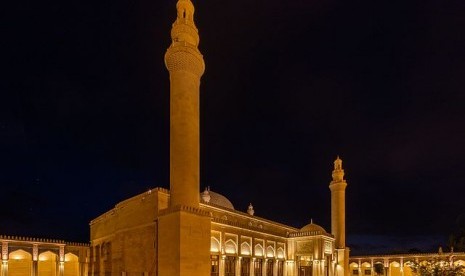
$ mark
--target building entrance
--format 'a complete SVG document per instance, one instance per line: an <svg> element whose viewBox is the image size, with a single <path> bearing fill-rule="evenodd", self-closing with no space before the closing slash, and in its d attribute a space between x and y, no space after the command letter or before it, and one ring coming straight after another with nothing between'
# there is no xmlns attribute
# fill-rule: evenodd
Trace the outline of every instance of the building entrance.
<svg viewBox="0 0 465 276"><path fill-rule="evenodd" d="M299 269L299 276L312 276L312 267L310 266L300 266Z"/></svg>

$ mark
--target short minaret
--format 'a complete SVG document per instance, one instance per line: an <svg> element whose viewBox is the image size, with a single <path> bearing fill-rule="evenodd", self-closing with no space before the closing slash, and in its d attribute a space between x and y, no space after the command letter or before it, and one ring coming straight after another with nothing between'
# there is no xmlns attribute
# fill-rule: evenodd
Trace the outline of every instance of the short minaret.
<svg viewBox="0 0 465 276"><path fill-rule="evenodd" d="M211 197L209 192L209 190L210 192L209 187L206 187L204 191L201 195L202 200L207 203L209 203L211 199Z"/></svg>
<svg viewBox="0 0 465 276"><path fill-rule="evenodd" d="M170 199L169 208L160 212L157 222L157 253L158 276L205 276L210 275L210 256L211 218L208 212L200 209L199 142L199 96L200 80L205 68L203 58L198 49L199 37L197 29L194 23L194 6L190 0L179 0L176 5L177 11L177 17L172 26L171 34L172 42L165 55L165 63L170 75ZM204 200L209 201L209 192L202 195Z"/></svg>
<svg viewBox="0 0 465 276"><path fill-rule="evenodd" d="M344 171L342 168L342 161L338 156L334 163L334 169L332 173L332 180L329 186L331 193L331 232L334 236L336 249L338 255L337 260L338 267L336 271L338 275L348 275L348 257L349 250L345 244L345 191L347 184L344 178Z"/></svg>
<svg viewBox="0 0 465 276"><path fill-rule="evenodd" d="M347 184L344 178L344 171L342 168L342 161L338 156L334 163L334 169L332 173L332 180L329 186L331 193L331 233L335 236L336 242L336 248L345 248L345 191Z"/></svg>
<svg viewBox="0 0 465 276"><path fill-rule="evenodd" d="M202 54L198 51L199 37L194 21L194 6L190 0L179 0L176 5L177 11L177 17L172 26L171 34L172 42L165 55L165 63L170 75L170 206L180 205L198 207L199 203L200 179L199 174L199 97L200 79L204 72L205 66Z"/></svg>
<svg viewBox="0 0 465 276"><path fill-rule="evenodd" d="M253 216L255 211L254 210L253 205L250 203L248 207L247 212L249 215Z"/></svg>

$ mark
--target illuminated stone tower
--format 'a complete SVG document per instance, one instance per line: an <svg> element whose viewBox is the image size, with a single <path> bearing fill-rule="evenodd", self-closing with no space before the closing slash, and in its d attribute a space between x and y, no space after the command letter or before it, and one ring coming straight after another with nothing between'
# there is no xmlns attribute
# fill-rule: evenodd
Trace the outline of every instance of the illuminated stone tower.
<svg viewBox="0 0 465 276"><path fill-rule="evenodd" d="M190 0L179 0L177 4L177 18L172 27L171 33L172 43L165 55L165 63L170 75L170 184L171 206L182 205L199 206L199 92L200 80L205 68L203 58L198 49L199 39L198 31L193 21L194 7Z"/></svg>
<svg viewBox="0 0 465 276"><path fill-rule="evenodd" d="M170 202L167 210L162 211L158 219L158 271L160 276L206 276L210 274L210 243L211 221L208 213L199 209L199 94L200 80L205 68L203 58L198 49L199 39L198 31L194 22L194 6L190 0L179 0L176 5L177 11L177 17L172 26L171 34L172 42L165 55L165 63L170 75Z"/></svg>
<svg viewBox="0 0 465 276"><path fill-rule="evenodd" d="M349 269L348 263L349 257L349 250L345 244L345 191L347 184L344 178L344 171L342 168L342 161L338 156L334 163L334 169L332 173L332 180L329 186L331 193L331 232L335 238L335 243L337 254L337 261L336 274L339 276L344 275L348 275Z"/></svg>

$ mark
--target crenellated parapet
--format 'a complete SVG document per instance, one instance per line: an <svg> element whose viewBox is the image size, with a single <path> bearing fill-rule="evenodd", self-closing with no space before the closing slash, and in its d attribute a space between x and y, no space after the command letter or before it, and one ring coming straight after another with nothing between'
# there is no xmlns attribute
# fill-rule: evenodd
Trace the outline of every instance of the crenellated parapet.
<svg viewBox="0 0 465 276"><path fill-rule="evenodd" d="M42 238L28 237L20 236L0 235L0 241L15 242L21 241L28 242L40 243L59 244L65 244L67 243L63 240L54 239Z"/></svg>
<svg viewBox="0 0 465 276"><path fill-rule="evenodd" d="M176 205L178 206L173 206L171 207L160 211L159 213L161 216L166 215L170 213L177 212L183 212L200 215L203 216L210 217L210 212L204 210L196 207L183 205Z"/></svg>
<svg viewBox="0 0 465 276"><path fill-rule="evenodd" d="M83 276L88 275L88 270L89 252L90 245L86 243L67 242L63 240L20 236L0 235L1 257L2 261L0 265L1 269L1 276L29 275L34 276L46 274L44 269L48 270L49 275L56 275L60 276L67 275ZM25 271L31 272L26 275Z"/></svg>

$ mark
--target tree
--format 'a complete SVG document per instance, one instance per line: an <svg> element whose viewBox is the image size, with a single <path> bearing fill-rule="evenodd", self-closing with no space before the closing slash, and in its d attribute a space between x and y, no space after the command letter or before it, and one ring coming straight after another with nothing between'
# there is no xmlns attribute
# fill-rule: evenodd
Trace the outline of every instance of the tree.
<svg viewBox="0 0 465 276"><path fill-rule="evenodd" d="M373 268L375 273L378 275L384 275L384 265L381 263L378 263L374 264Z"/></svg>
<svg viewBox="0 0 465 276"><path fill-rule="evenodd" d="M414 275L421 276L465 276L465 267L460 265L454 265L452 261L447 260L443 260L433 259L435 260L416 262L418 261L411 261L406 264L411 268Z"/></svg>
<svg viewBox="0 0 465 276"><path fill-rule="evenodd" d="M455 228L454 233L449 236L449 246L450 248L454 248L455 251L465 251L465 214L460 214L457 218L455 222Z"/></svg>

